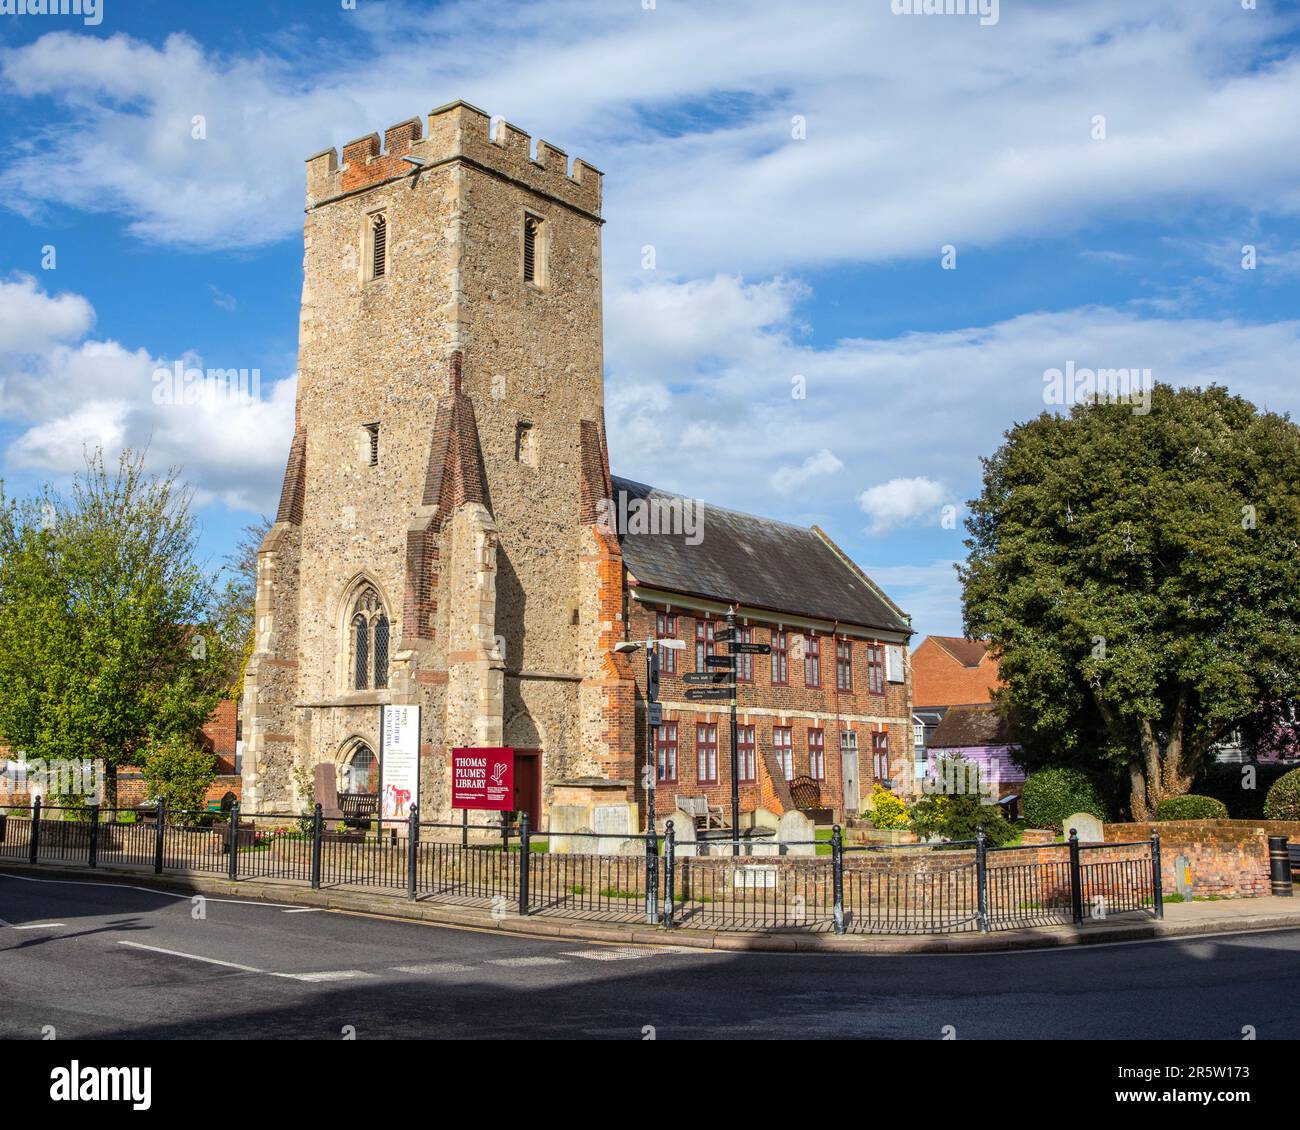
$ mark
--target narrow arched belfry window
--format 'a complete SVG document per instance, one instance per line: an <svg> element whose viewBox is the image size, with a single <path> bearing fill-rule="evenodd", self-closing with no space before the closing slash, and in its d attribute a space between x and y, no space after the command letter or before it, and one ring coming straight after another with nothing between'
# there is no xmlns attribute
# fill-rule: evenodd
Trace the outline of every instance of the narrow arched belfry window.
<svg viewBox="0 0 1300 1130"><path fill-rule="evenodd" d="M371 277L376 279L386 276L387 224L385 215L381 213L374 216L371 222Z"/></svg>
<svg viewBox="0 0 1300 1130"><path fill-rule="evenodd" d="M350 609L349 634L351 649L349 668L351 687L356 690L387 688L389 681L390 624L380 598L373 587L365 586Z"/></svg>
<svg viewBox="0 0 1300 1130"><path fill-rule="evenodd" d="M354 689L367 689L369 685L369 627L368 622L363 615L357 615L353 621L354 655Z"/></svg>
<svg viewBox="0 0 1300 1130"><path fill-rule="evenodd" d="M544 275L542 231L543 221L538 217L526 213L524 219L523 242L523 277L525 282L541 286Z"/></svg>

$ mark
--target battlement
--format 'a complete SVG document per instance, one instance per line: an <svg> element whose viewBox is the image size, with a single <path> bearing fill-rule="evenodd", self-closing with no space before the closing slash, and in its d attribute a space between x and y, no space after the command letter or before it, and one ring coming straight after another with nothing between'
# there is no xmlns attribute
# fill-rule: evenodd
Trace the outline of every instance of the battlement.
<svg viewBox="0 0 1300 1130"><path fill-rule="evenodd" d="M462 101L456 101L429 112L425 137L419 117L388 127L382 140L377 132L344 144L341 164L335 149L324 150L307 159L307 209L311 209L341 195L417 173L417 167L403 157L421 158L425 169L460 159L483 166L537 191L597 215L600 210L602 173L579 158L573 161L571 171L566 153L539 138L534 158L530 135L499 119L493 133L490 115Z"/></svg>

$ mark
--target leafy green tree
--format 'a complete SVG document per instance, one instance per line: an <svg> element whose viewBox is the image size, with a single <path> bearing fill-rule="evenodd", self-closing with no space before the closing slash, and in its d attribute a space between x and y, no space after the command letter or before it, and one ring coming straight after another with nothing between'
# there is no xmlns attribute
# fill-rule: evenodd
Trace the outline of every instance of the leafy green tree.
<svg viewBox="0 0 1300 1130"><path fill-rule="evenodd" d="M236 700L242 693L244 671L255 645L255 609L258 550L273 523L264 516L244 527L235 551L226 557L222 572L224 585L216 598L212 620L229 662L229 697Z"/></svg>
<svg viewBox="0 0 1300 1130"><path fill-rule="evenodd" d="M984 462L983 494L971 504L967 562L960 570L967 633L991 640L1006 685L1000 700L1024 737L1023 761L1027 768L1063 763L1124 774L1133 816L1147 820L1165 797L1185 793L1213 744L1268 697L1296 698L1300 683L1300 432L1286 417L1264 412L1220 387L1178 390L1157 384L1148 415L1117 402L1080 404L1066 417L1045 413L1010 430L1002 447Z"/></svg>
<svg viewBox="0 0 1300 1130"><path fill-rule="evenodd" d="M47 489L22 503L0 494L0 732L10 746L33 758L102 759L106 768L108 804L116 804L116 769L138 760L147 743L175 735L194 737L227 686L231 661L211 620L211 586L194 560L196 534L189 492L178 484L175 472L159 477L145 474L142 455L125 453L111 472L97 452L73 482L67 499Z"/></svg>
<svg viewBox="0 0 1300 1130"><path fill-rule="evenodd" d="M141 768L151 798L162 798L171 813L196 813L202 810L206 791L215 779L216 756L200 748L188 735L173 734L164 738L152 740L144 747L141 759Z"/></svg>

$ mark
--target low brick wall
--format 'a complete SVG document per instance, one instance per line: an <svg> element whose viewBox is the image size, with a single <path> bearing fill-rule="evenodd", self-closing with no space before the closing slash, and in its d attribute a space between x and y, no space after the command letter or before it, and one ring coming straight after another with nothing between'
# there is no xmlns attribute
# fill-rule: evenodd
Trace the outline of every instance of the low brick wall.
<svg viewBox="0 0 1300 1130"><path fill-rule="evenodd" d="M1293 840L1300 840L1300 822L1257 820L1188 820L1104 825L1104 838L1108 842L1148 839L1154 830L1159 832L1161 840L1163 886L1166 894L1177 892L1180 877L1177 867L1179 857L1185 858L1190 866L1193 895L1217 895L1233 897L1251 897L1267 895L1270 889L1267 840L1270 835L1287 835Z"/></svg>

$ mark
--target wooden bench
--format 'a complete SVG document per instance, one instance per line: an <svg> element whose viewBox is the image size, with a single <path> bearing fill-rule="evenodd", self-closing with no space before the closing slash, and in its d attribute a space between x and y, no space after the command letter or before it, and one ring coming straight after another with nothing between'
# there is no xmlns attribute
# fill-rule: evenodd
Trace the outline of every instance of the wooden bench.
<svg viewBox="0 0 1300 1130"><path fill-rule="evenodd" d="M372 821L378 817L378 793L340 793L338 797L339 808L342 813L342 823L349 828L368 830Z"/></svg>
<svg viewBox="0 0 1300 1130"><path fill-rule="evenodd" d="M725 827L722 806L710 805L706 794L694 797L678 796L677 805L679 809L692 817L698 830L706 830Z"/></svg>
<svg viewBox="0 0 1300 1130"><path fill-rule="evenodd" d="M801 811L806 811L823 808L820 783L814 778L805 775L791 779L788 783L791 795L797 809Z"/></svg>

